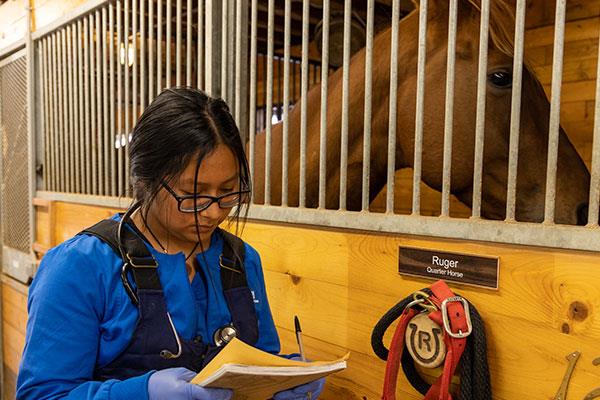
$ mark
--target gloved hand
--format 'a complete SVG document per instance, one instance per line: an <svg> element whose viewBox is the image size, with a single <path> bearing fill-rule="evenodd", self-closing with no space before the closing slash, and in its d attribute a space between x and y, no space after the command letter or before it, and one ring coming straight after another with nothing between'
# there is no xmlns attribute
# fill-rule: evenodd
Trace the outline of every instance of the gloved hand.
<svg viewBox="0 0 600 400"><path fill-rule="evenodd" d="M311 393L311 399L316 400L319 396L324 388L325 382L325 378L321 378L319 379L297 387L276 393L273 397L273 400L306 400L309 392Z"/></svg>
<svg viewBox="0 0 600 400"><path fill-rule="evenodd" d="M206 388L193 384L188 383L197 373L185 368L169 368L152 373L148 382L148 394L149 400L229 400L232 396L232 391L227 389Z"/></svg>

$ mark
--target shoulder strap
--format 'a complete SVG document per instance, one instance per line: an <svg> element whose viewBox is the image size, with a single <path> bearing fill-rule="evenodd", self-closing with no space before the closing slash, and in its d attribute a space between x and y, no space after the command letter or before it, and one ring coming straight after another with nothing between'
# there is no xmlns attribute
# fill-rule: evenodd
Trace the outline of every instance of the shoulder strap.
<svg viewBox="0 0 600 400"><path fill-rule="evenodd" d="M223 251L220 257L220 262L221 280L224 290L241 287L248 286L246 277L246 273L244 265L245 257L245 246L243 241L238 237L221 229L220 232L224 238Z"/></svg>
<svg viewBox="0 0 600 400"><path fill-rule="evenodd" d="M118 230L119 222L112 219L105 219L88 228L85 229L78 234L86 234L94 236L98 238L109 245L116 254L123 259L124 264L122 277L126 283L126 278L127 270L131 269L134 281L138 289L153 289L158 290L162 289L156 269L158 265L156 261L141 238L132 229L123 229L122 236L122 242L123 246L122 253L118 241Z"/></svg>

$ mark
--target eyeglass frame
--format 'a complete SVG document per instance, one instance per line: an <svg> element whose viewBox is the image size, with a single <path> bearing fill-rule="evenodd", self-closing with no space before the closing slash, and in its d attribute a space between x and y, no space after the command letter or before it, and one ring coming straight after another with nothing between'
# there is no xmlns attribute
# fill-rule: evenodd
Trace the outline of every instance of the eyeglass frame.
<svg viewBox="0 0 600 400"><path fill-rule="evenodd" d="M169 194L177 201L178 205L178 210L183 213L190 213L201 212L207 209L214 203L218 204L219 208L224 209L231 208L235 206L221 207L220 201L224 198L236 194L240 196L240 198L245 195L249 194L251 190L243 190L226 193L222 195L218 196L202 195L178 195L165 181L161 181L161 186L166 189ZM206 205L199 209L197 208L193 210L183 210L181 207L182 202L190 199L205 199L210 200Z"/></svg>

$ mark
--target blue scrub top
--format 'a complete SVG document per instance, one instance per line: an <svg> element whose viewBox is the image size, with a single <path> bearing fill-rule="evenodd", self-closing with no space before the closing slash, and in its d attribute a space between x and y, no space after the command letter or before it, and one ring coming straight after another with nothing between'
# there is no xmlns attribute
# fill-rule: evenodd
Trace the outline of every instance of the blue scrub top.
<svg viewBox="0 0 600 400"><path fill-rule="evenodd" d="M17 399L147 399L147 382L149 374L124 380L92 381L95 367L106 365L116 358L127 346L133 334L138 316L138 310L127 295L120 279L120 273L123 262L107 244L92 236L78 235L50 250L44 257L29 290L26 342L17 381ZM210 247L196 257L200 267L190 284L185 266L185 255L181 253L172 255L160 253L146 243L148 248L159 264L158 272L168 310L180 337L190 339L201 336L205 343L212 343L215 330L231 322L231 316L222 291L218 259L223 247L223 238L218 232L212 235ZM267 299L261 262L257 251L246 243L245 265L249 287L253 294L258 321L259 337L255 347L271 353L280 353L280 344Z"/></svg>

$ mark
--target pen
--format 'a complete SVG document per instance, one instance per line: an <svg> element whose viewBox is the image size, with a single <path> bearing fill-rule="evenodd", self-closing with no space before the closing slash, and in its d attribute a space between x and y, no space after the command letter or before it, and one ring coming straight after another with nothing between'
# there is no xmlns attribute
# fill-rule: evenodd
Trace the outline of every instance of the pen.
<svg viewBox="0 0 600 400"><path fill-rule="evenodd" d="M297 316L294 316L294 321L296 338L298 343L301 360L305 362L307 361L305 355L302 339L301 329L299 320ZM312 400L312 393L308 391L307 396L307 400Z"/></svg>

